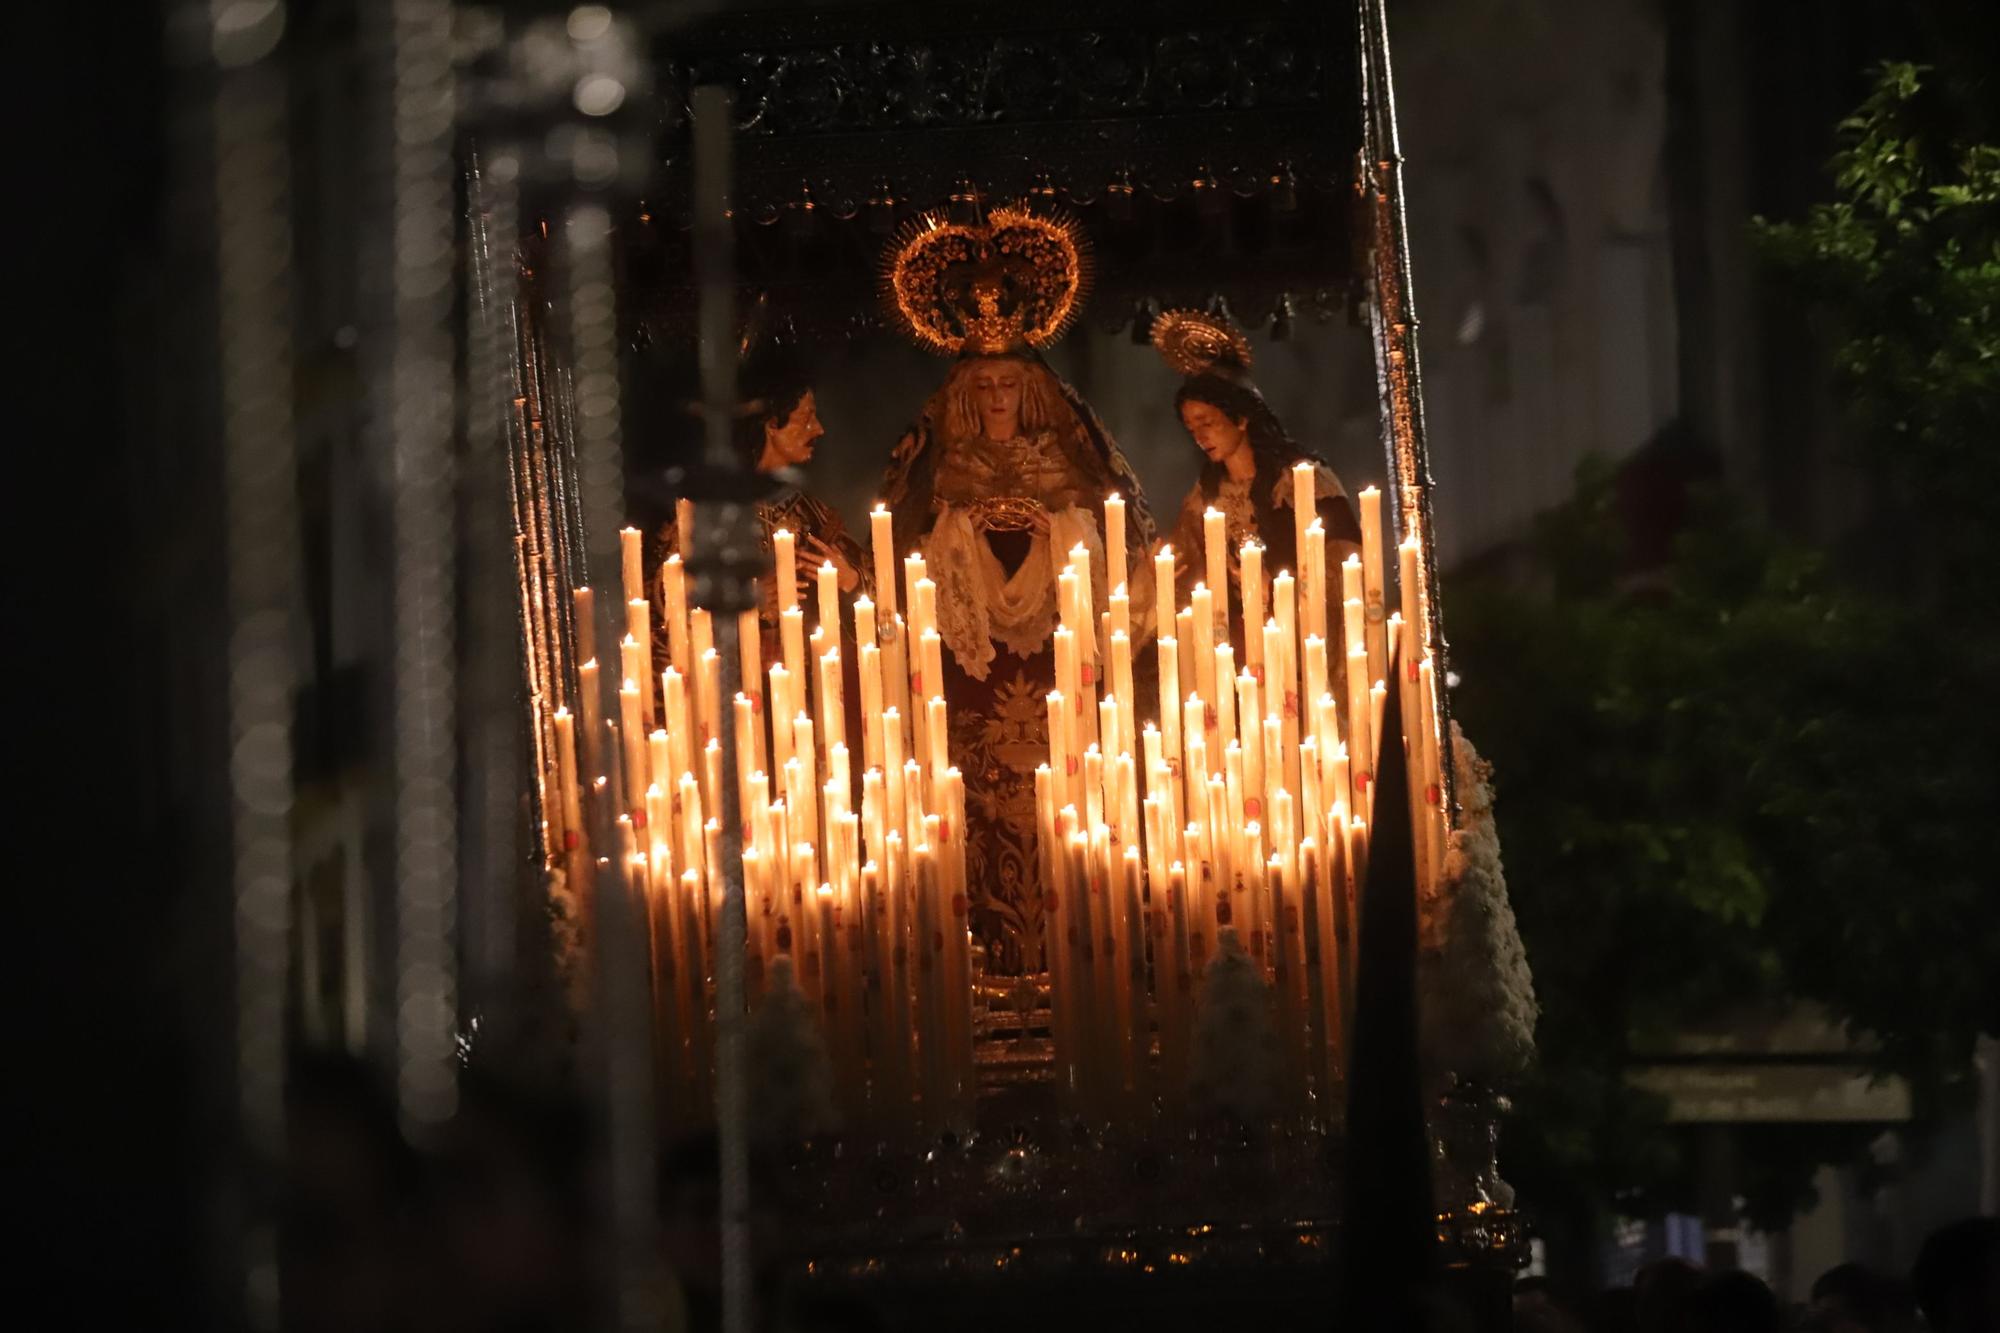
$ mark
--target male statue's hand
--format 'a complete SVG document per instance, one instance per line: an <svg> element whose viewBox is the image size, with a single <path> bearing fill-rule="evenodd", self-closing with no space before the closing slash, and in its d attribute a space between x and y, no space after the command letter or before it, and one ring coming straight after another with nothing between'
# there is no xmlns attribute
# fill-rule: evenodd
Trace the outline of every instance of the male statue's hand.
<svg viewBox="0 0 2000 1333"><path fill-rule="evenodd" d="M820 538L808 535L801 538L800 549L809 559L801 562L801 570L810 569L816 586L817 570L822 563L832 563L838 572L839 586L843 592L853 592L860 582L860 574L837 548ZM808 582L803 571L801 577L802 584Z"/></svg>

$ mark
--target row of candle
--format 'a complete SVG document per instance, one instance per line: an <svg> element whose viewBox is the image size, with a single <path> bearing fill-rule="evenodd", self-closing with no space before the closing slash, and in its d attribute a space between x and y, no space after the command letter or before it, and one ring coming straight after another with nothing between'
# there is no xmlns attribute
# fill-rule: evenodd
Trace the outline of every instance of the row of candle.
<svg viewBox="0 0 2000 1333"><path fill-rule="evenodd" d="M1295 535L1303 581L1282 570L1265 580L1262 545L1253 538L1238 546L1233 615L1226 517L1212 508L1204 515L1202 577L1179 604L1176 552L1166 547L1153 554L1154 600L1164 631L1153 646L1160 710L1138 727L1121 499L1106 502L1108 609L1097 615L1088 553L1077 546L1060 578L1055 688L1047 697L1050 760L1035 775L1043 875L1055 904L1046 940L1058 1080L1086 1108L1113 1116L1158 1096L1171 1104L1185 1087L1197 985L1221 924L1232 924L1272 987L1293 1090L1328 1095L1338 1074L1342 1026L1351 1005L1355 900L1366 873L1377 754L1388 672L1403 664L1408 688L1401 690L1419 884L1440 873L1445 836L1431 667L1419 637L1415 536L1399 547L1406 614L1385 615L1380 490L1360 493L1361 550L1342 562L1337 603L1326 576L1326 532L1316 513L1314 470L1304 463L1293 472Z"/></svg>
<svg viewBox="0 0 2000 1333"><path fill-rule="evenodd" d="M1407 615L1385 616L1379 491L1361 492L1362 550L1340 566L1340 611L1334 620L1310 468L1293 474L1301 580L1282 570L1266 581L1260 543L1241 544L1233 600L1223 515L1205 515L1202 578L1153 647L1162 708L1138 730L1123 499L1105 502L1106 608L1099 616L1088 553L1077 547L1060 577L1055 689L1049 696L1050 763L1036 773L1042 877L1054 903L1041 953L1049 973L1057 1078L1086 1106L1113 1114L1183 1087L1198 980L1221 922L1233 923L1276 990L1281 1031L1299 1038L1288 1067L1300 1089L1330 1086L1352 974L1353 902L1366 865L1375 751L1387 672L1401 664L1419 881L1438 872L1444 844L1430 663L1420 647L1414 536L1399 549ZM877 596L851 602L862 723L859 808L847 731L839 574L831 564L816 571L817 625L807 636L792 534L773 533L781 660L765 671L755 612L741 621L742 689L733 700L752 992L775 956L791 955L801 984L820 1005L842 1100L892 1121L913 1111L933 1125L968 1115L974 1089L963 782L950 760L934 587L918 554L902 562L909 618L899 613L889 514L878 505L871 522ZM585 793L614 802L620 848L652 916L660 1060L671 1100L705 1105L712 1052L714 922L720 906L721 676L708 612L688 606L682 561L670 557L658 572L669 658L653 691L651 614L636 529L625 532L620 716L598 717L590 589L577 589L583 739L580 754L566 709L556 714L558 800L548 803L552 842L577 856ZM1155 604L1163 618L1177 603L1175 552L1154 552Z"/></svg>
<svg viewBox="0 0 2000 1333"><path fill-rule="evenodd" d="M731 700L732 735L722 733L721 670L709 611L689 604L682 556L668 556L657 573L667 661L654 675L652 618L637 529L622 533L626 626L620 653L619 717L603 719L595 706L599 666L593 654L581 670L581 745L567 709L556 714L558 800L549 816L567 832L553 841L578 857L583 803L593 794L612 803L622 864L645 897L651 930L657 1056L669 1106L705 1108L712 1088L715 949L724 875L719 816L725 738L735 746L747 918L746 975L754 1004L778 955L790 956L799 986L818 1007L843 1109L890 1124L913 1117L930 1126L965 1121L974 1096L971 944L968 931L963 778L950 762L934 586L919 555L904 562L910 621L898 613L885 521L876 540L879 604L863 595L849 603L857 669L850 677L841 644L843 600L836 568L816 571L816 622L809 636L798 597L795 535L782 529L773 535L780 660L765 668L756 612L744 612L738 638L741 688ZM860 736L848 737L849 680L860 690ZM579 625L591 623L593 592L575 592ZM851 740L861 746L858 793Z"/></svg>

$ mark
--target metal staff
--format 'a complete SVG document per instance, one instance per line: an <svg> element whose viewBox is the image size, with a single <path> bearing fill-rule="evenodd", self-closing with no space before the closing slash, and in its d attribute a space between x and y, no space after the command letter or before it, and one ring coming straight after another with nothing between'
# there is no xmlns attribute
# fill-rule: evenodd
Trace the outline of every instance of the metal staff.
<svg viewBox="0 0 2000 1333"><path fill-rule="evenodd" d="M1376 368L1388 464L1396 495L1396 537L1401 542L1415 526L1421 547L1419 590L1404 590L1405 598L1418 597L1424 618L1419 638L1433 657L1443 807L1451 823L1456 824L1455 780L1451 749L1449 701L1445 691L1449 656L1442 625L1432 507L1432 487L1423 405L1402 167L1384 0L1360 0L1357 11L1363 143L1357 184L1366 208L1372 244L1370 319L1376 345Z"/></svg>
<svg viewBox="0 0 2000 1333"><path fill-rule="evenodd" d="M760 558L753 516L759 481L732 448L731 435L737 400L733 249L729 204L731 172L731 94L725 86L703 86L693 91L694 163L694 255L699 295L700 353L705 425L703 465L685 492L698 508L691 567L697 600L714 611L715 647L721 666L720 697L732 700L739 689L739 612L755 605L752 583ZM720 790L721 868L724 888L716 958L716 1104L720 1166L721 1247L724 1333L747 1333L752 1326L748 1170L744 955L747 936L737 769L747 758L736 754L732 736L724 737Z"/></svg>

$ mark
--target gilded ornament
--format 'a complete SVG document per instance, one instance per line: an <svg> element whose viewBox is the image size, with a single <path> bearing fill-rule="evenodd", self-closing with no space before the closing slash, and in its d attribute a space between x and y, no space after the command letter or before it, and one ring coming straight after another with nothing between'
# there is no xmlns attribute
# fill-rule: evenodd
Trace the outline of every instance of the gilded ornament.
<svg viewBox="0 0 2000 1333"><path fill-rule="evenodd" d="M1163 312L1152 323L1151 340L1157 351L1175 372L1185 377L1217 372L1232 376L1247 372L1252 362L1252 349L1247 337L1227 320L1195 310L1177 309Z"/></svg>
<svg viewBox="0 0 2000 1333"><path fill-rule="evenodd" d="M982 223L957 223L935 210L903 225L886 253L882 273L883 294L892 318L922 347L939 355L996 355L1046 346L1060 337L1078 318L1090 286L1093 265L1080 222L1064 214L1010 204L990 210Z"/></svg>

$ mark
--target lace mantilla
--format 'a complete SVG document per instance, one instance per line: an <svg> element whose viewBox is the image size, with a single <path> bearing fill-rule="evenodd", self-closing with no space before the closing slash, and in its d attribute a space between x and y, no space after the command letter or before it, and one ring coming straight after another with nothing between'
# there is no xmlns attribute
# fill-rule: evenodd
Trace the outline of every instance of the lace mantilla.
<svg viewBox="0 0 2000 1333"><path fill-rule="evenodd" d="M1048 642L1059 620L1057 577L1066 563L1066 553L1080 541L1090 552L1094 580L1102 584L1104 555L1095 520L1089 512L1074 506L1050 512L1048 532L1034 535L1027 555L1011 575L1004 569L967 507L946 505L939 514L924 547L929 576L937 583L937 610L940 635L962 669L974 680L987 680L996 652L995 641L1019 657L1033 656Z"/></svg>

